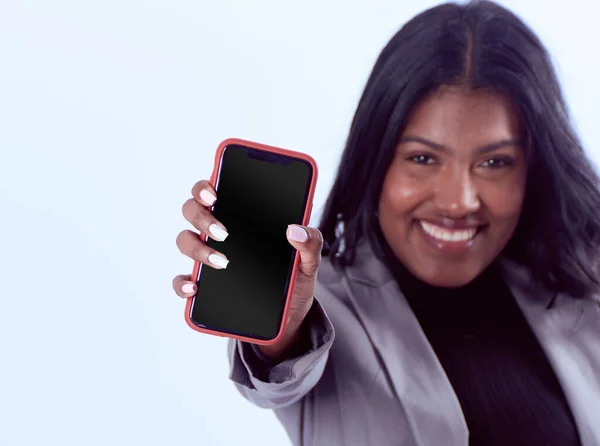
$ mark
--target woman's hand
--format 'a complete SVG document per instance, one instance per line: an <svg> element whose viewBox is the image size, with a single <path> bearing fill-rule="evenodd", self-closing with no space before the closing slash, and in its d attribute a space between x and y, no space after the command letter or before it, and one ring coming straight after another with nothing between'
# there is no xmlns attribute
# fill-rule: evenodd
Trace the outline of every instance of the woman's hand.
<svg viewBox="0 0 600 446"><path fill-rule="evenodd" d="M321 253L323 242L323 237L318 229L294 225L290 225L287 230L287 237L290 244L298 250L301 259L297 278L290 304L290 309L285 332L278 342L272 345L259 347L265 354L273 358L283 358L299 340L301 325L313 302L313 296L318 270L321 260ZM202 180L195 184L192 190L192 197L185 202L182 209L184 217L199 231L218 241L224 240L227 235L227 228L214 218L213 214L209 210L217 199L217 194L208 181ZM228 261L225 255L208 247L200 238L199 234L190 230L184 230L177 236L176 243L181 252L192 259L212 268L223 268L227 266ZM193 297L197 290L196 285L189 274L176 276L173 281L173 287L177 295L183 298Z"/></svg>

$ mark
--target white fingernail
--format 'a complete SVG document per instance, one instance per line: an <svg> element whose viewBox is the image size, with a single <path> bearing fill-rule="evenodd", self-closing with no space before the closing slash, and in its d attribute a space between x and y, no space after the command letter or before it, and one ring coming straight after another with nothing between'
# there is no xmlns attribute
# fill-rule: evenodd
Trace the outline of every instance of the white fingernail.
<svg viewBox="0 0 600 446"><path fill-rule="evenodd" d="M206 202L210 205L211 205L216 201L216 197L210 192L207 190L205 189L199 192L201 193L199 194L200 198Z"/></svg>
<svg viewBox="0 0 600 446"><path fill-rule="evenodd" d="M183 285L182 288L183 293L188 294L193 293L194 291L194 284L190 283L187 283Z"/></svg>
<svg viewBox="0 0 600 446"><path fill-rule="evenodd" d="M228 234L228 232L217 224L211 224L208 229L211 234L219 241L223 241L227 238Z"/></svg>
<svg viewBox="0 0 600 446"><path fill-rule="evenodd" d="M226 268L229 262L227 259L217 254L212 254L208 256L208 258L209 262L216 266L220 268Z"/></svg>

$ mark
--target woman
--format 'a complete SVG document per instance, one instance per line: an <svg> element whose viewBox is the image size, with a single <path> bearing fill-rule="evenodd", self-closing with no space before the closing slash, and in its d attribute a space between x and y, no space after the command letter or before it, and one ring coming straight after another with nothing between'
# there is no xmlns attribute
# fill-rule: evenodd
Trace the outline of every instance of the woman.
<svg viewBox="0 0 600 446"><path fill-rule="evenodd" d="M301 254L300 276L293 298L293 310L285 337L275 346L263 347L230 341L231 377L243 395L258 406L274 409L295 445L469 445L600 445L600 308L596 297L600 280L596 261L600 246L600 196L597 178L571 126L557 79L546 50L530 29L513 14L491 2L473 2L467 5L444 4L417 15L390 40L376 63L357 108L335 183L330 193L319 229L290 226L287 236ZM205 180L196 184L182 212L200 232L216 221L206 209L217 195ZM183 231L177 239L180 251L204 263L211 252L193 232ZM193 295L195 288L188 275L175 278L174 289L182 298Z"/></svg>

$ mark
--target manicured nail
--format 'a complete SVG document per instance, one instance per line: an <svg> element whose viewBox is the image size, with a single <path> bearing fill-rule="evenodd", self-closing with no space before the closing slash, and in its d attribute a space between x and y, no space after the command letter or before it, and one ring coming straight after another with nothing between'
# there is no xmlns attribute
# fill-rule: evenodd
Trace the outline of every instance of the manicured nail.
<svg viewBox="0 0 600 446"><path fill-rule="evenodd" d="M182 289L183 293L188 294L194 293L194 284L192 283L185 283L182 287Z"/></svg>
<svg viewBox="0 0 600 446"><path fill-rule="evenodd" d="M227 259L220 255L216 254L212 254L208 256L208 258L209 262L216 266L220 268L226 268L229 262Z"/></svg>
<svg viewBox="0 0 600 446"><path fill-rule="evenodd" d="M208 229L211 234L219 241L223 241L227 238L228 234L228 232L217 224L211 224Z"/></svg>
<svg viewBox="0 0 600 446"><path fill-rule="evenodd" d="M287 232L288 238L294 241L300 242L304 242L308 239L308 235L307 231L303 228L299 226L294 225L290 225Z"/></svg>
<svg viewBox="0 0 600 446"><path fill-rule="evenodd" d="M199 195L201 199L211 205L216 201L216 197L209 191L205 189L200 191Z"/></svg>

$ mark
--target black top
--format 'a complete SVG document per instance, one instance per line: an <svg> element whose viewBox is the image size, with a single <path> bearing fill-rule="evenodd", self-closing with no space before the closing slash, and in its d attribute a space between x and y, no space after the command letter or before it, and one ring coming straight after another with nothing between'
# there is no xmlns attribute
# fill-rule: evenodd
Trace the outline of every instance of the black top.
<svg viewBox="0 0 600 446"><path fill-rule="evenodd" d="M520 446L570 446L581 445L577 429L560 385L540 345L496 267L492 266L470 284L459 288L441 288L429 286L412 275L396 261L395 274L400 286L451 382L462 408L470 433L470 446Z"/></svg>

